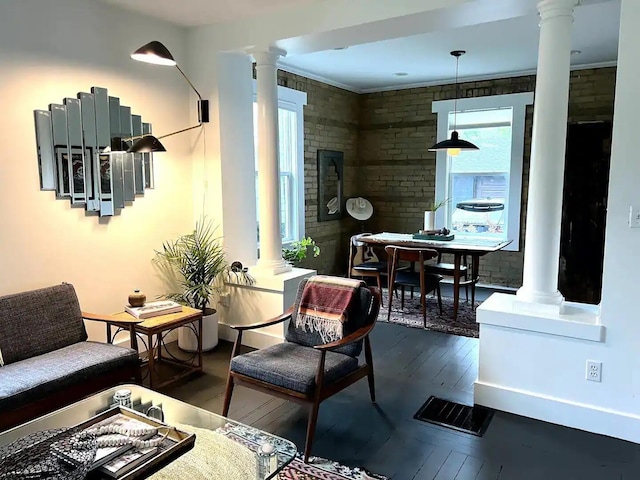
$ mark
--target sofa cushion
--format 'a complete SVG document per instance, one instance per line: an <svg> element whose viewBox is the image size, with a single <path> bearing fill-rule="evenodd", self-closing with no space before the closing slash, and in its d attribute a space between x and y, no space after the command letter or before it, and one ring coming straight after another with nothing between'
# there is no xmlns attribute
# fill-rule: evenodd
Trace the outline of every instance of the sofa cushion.
<svg viewBox="0 0 640 480"><path fill-rule="evenodd" d="M234 357L231 362L231 371L289 389L304 393L311 393L315 387L315 377L321 352L311 347L302 346L294 343L283 343ZM347 355L331 352L326 352L324 382L328 384L341 378L357 369L358 365L357 359Z"/></svg>
<svg viewBox="0 0 640 480"><path fill-rule="evenodd" d="M5 411L43 398L52 393L57 392L115 369L137 365L139 361L138 353L132 349L96 342L88 341L73 344L52 352L50 352L15 363L0 368L0 411Z"/></svg>
<svg viewBox="0 0 640 480"><path fill-rule="evenodd" d="M73 286L68 284L54 286L0 297L0 355L6 365L31 357L41 355L86 340L87 336L78 300Z"/></svg>
<svg viewBox="0 0 640 480"><path fill-rule="evenodd" d="M372 321L369 317L372 301L372 295L370 289L361 287L358 290L356 298L348 313L348 320L344 325L344 337ZM303 345L310 346L320 345L324 343L319 333L306 331L295 326L295 322L298 309L307 280L306 278L300 282L295 301L291 320L285 333L285 337L287 341ZM362 349L362 340L333 350L336 352L355 357L359 355Z"/></svg>

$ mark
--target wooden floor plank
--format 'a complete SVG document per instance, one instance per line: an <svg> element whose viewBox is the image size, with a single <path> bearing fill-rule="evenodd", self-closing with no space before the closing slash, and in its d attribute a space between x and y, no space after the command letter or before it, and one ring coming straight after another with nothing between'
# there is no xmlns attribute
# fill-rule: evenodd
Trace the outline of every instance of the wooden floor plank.
<svg viewBox="0 0 640 480"><path fill-rule="evenodd" d="M371 404L366 380L360 381L321 404L312 454L340 461L348 466L364 468L397 480L409 479L502 480L565 480L573 478L584 480L637 480L640 469L640 445L583 432L497 411L483 438L415 420L413 416L430 395L467 404L473 404L473 383L477 377L478 340L379 322L372 334L373 358L376 378L377 404ZM242 387L236 387L229 412L230 418L248 423L294 441L299 449L303 449L307 423L306 408ZM222 342L215 350L204 355L204 374L186 382L163 389L164 393L217 413L221 412L231 349L231 343Z"/></svg>

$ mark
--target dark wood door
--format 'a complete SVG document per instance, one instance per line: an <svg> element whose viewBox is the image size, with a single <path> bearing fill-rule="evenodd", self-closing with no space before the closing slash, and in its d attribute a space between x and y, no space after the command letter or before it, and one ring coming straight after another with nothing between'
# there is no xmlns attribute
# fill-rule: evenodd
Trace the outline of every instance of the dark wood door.
<svg viewBox="0 0 640 480"><path fill-rule="evenodd" d="M571 124L568 126L566 160L564 181L559 276L559 290L567 300L593 304L599 304L601 296L605 227L610 160L611 126L609 122Z"/></svg>

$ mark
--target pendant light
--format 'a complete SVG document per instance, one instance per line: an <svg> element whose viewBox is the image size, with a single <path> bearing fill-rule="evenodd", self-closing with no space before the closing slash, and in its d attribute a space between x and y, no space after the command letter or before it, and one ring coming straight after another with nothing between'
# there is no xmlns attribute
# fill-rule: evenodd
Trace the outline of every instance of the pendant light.
<svg viewBox="0 0 640 480"><path fill-rule="evenodd" d="M459 138L459 134L456 130L457 114L458 84L458 68L459 58L467 52L460 50L455 50L449 53L456 58L455 94L454 101L454 127L451 134L451 138L437 143L430 148L429 151L439 151L446 150L449 155L456 156L463 150L477 150L480 148L470 142Z"/></svg>

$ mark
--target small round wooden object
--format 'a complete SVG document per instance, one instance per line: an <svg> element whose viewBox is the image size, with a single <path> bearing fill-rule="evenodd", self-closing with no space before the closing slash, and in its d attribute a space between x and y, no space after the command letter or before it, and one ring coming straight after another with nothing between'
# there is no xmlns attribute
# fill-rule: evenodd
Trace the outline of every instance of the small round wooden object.
<svg viewBox="0 0 640 480"><path fill-rule="evenodd" d="M134 293L130 294L128 298L129 303L131 307L142 307L145 303L146 299L146 295L138 290L135 290Z"/></svg>

